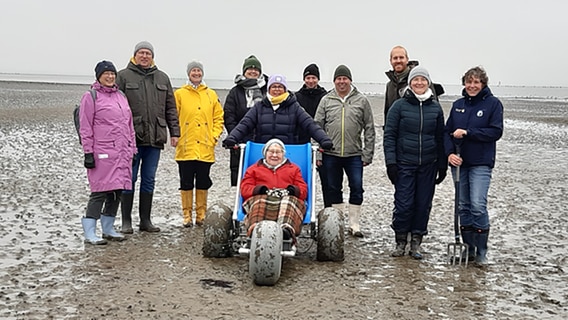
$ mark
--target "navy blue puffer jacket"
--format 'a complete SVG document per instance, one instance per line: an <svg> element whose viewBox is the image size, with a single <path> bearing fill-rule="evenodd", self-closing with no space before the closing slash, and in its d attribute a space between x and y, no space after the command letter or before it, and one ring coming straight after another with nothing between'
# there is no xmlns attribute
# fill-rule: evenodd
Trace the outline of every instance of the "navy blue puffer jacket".
<svg viewBox="0 0 568 320"><path fill-rule="evenodd" d="M302 131L307 133L321 145L325 141L332 142L325 132L310 116L300 105L293 94L290 94L288 98L282 102L277 110L275 111L270 101L267 97L253 106L235 128L231 132L228 138L232 138L235 141L242 141L242 138L254 131L254 136L253 141L259 143L264 143L273 138L277 138L281 140L286 144L299 144L298 132Z"/></svg>
<svg viewBox="0 0 568 320"><path fill-rule="evenodd" d="M443 141L444 119L443 111L439 103L435 100L433 96L423 102L419 101L411 90L408 89L402 98L396 100L388 111L384 134L384 149L386 165L395 164L401 164L420 165L438 162L438 167L442 168L447 167L447 161L445 157Z"/></svg>

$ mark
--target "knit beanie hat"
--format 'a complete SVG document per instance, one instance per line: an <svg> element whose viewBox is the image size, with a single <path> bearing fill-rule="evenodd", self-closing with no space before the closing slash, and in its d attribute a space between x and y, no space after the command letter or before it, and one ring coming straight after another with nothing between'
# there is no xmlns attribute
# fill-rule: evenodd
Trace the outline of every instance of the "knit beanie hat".
<svg viewBox="0 0 568 320"><path fill-rule="evenodd" d="M347 66L343 65L339 65L336 69L334 73L334 79L333 77L334 82L339 76L344 76L348 78L352 81L352 77L350 69Z"/></svg>
<svg viewBox="0 0 568 320"><path fill-rule="evenodd" d="M250 56L244 60L243 67L242 72L243 70L243 75L248 68L254 68L258 69L260 73L262 73L262 69L260 61L253 55Z"/></svg>
<svg viewBox="0 0 568 320"><path fill-rule="evenodd" d="M145 49L149 50L152 54L152 58L154 58L154 50L153 45L146 41L140 41L135 47L134 51L134 55L141 49Z"/></svg>
<svg viewBox="0 0 568 320"><path fill-rule="evenodd" d="M417 67L412 68L409 74L408 79L408 84L410 85L411 80L415 77L417 76L421 76L427 79L428 83L430 84L432 83L428 72L426 69L420 66L415 66Z"/></svg>
<svg viewBox="0 0 568 320"><path fill-rule="evenodd" d="M189 62L187 66L187 73L189 76L190 71L195 68L197 68L201 70L202 72L202 74L204 74L203 65L201 62L195 60L190 62Z"/></svg>
<svg viewBox="0 0 568 320"><path fill-rule="evenodd" d="M266 159L268 150L271 145L276 144L280 146L282 148L283 154L286 154L286 149L284 144L281 140L277 138L274 138L265 143L262 149L262 154L265 159Z"/></svg>
<svg viewBox="0 0 568 320"><path fill-rule="evenodd" d="M268 82L268 89L270 89L271 85L277 83L275 84L280 84L284 86L286 91L287 89L287 84L286 77L280 74L273 74L275 75L271 75Z"/></svg>
<svg viewBox="0 0 568 320"><path fill-rule="evenodd" d="M320 77L320 74L318 66L315 64L313 63L309 65L304 69L303 76L304 80L308 75L313 75L317 77L319 81Z"/></svg>
<svg viewBox="0 0 568 320"><path fill-rule="evenodd" d="M116 75L117 72L115 67L112 62L104 60L96 64L95 71L96 78L97 82L98 80L102 74L106 71L112 71Z"/></svg>

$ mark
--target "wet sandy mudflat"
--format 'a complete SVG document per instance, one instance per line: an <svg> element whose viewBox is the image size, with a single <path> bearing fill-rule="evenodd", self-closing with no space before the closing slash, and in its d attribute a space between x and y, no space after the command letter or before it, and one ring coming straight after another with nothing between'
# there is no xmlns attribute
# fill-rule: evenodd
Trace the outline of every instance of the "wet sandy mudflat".
<svg viewBox="0 0 568 320"><path fill-rule="evenodd" d="M154 205L154 222L164 230L159 235L135 232L127 241L101 246L84 245L80 223L89 193L81 151L71 120L71 109L88 86L0 82L0 318L9 319L474 319L484 316L488 319L564 319L568 314L568 263L567 254L568 106L566 101L505 100L505 134L500 142L489 198L491 224L489 265L486 269L453 267L446 263L446 245L453 241L453 182L448 178L437 188L429 228L423 244L425 259L418 262L408 257L392 258L389 254L394 245L390 225L393 190L386 176L382 151L382 99L370 96L374 108L378 134L374 163L365 170L365 198L362 216L363 230L367 237L360 239L347 237L345 262L317 262L311 240L301 239L298 257L285 259L280 280L274 287L256 287L248 274L248 259L241 257L222 259L204 258L201 252L202 228L182 229L177 167L171 146L165 148L159 168ZM210 191L210 203L221 201L232 206L233 197L228 178L228 152L219 146L213 172L214 187ZM450 99L442 104L449 107Z"/></svg>

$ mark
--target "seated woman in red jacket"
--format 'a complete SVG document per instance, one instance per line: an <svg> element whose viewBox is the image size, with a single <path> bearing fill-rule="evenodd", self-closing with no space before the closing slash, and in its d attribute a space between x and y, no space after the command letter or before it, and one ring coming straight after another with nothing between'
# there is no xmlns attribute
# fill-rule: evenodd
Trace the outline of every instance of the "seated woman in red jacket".
<svg viewBox="0 0 568 320"><path fill-rule="evenodd" d="M247 237L251 235L256 223L263 220L271 220L276 221L283 227L283 236L286 241L292 237L295 241L295 236L300 234L301 225L305 214L305 201L307 197L307 185L303 179L300 168L285 158L286 151L284 143L278 139L271 139L264 146L262 150L263 158L246 170L245 175L241 183L241 194L244 200L243 208L246 213L245 224L247 228Z"/></svg>

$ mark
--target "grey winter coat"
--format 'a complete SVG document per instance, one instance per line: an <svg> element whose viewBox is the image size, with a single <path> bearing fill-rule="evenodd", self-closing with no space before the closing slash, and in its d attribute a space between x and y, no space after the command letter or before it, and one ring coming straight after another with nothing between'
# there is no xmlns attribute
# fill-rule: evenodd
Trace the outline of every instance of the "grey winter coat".
<svg viewBox="0 0 568 320"><path fill-rule="evenodd" d="M352 85L352 91L346 96L344 100L340 98L335 89L331 90L328 94L323 97L318 106L316 113L315 120L324 130L333 141L334 149L324 153L335 156L345 157L361 155L362 161L370 164L373 160L375 140L375 130L372 110L368 99L354 87Z"/></svg>

